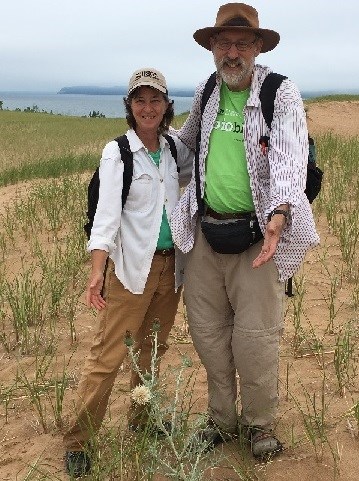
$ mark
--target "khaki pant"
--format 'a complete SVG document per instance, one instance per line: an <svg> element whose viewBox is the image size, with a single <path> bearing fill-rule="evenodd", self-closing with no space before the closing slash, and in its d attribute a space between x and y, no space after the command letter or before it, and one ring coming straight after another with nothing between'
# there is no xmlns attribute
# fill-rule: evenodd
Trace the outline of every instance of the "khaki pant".
<svg viewBox="0 0 359 481"><path fill-rule="evenodd" d="M208 386L208 413L221 428L229 432L235 432L238 423L237 406L237 387L236 372L239 376L241 408L241 423L245 425L254 425L271 428L275 420L278 401L278 376L279 344L283 326L284 284L278 281L278 273L273 260L258 269L252 269L252 262L261 249L263 240L240 254L217 254L210 248L198 226L194 247L188 255L185 272L184 295L188 316L189 327L195 347L207 372Z"/></svg>
<svg viewBox="0 0 359 481"><path fill-rule="evenodd" d="M166 342L174 321L180 296L180 289L175 294L174 279L175 256L154 255L151 268L143 294L133 294L125 289L114 273L114 264L110 259L105 278L104 294L106 298L107 306L98 315L98 326L90 352L86 362L78 388L78 398L76 403L75 416L68 431L64 436L64 444L67 451L83 450L91 435L97 432L104 418L109 398L117 373L127 353L127 348L124 343L125 331L130 331L136 342L135 347L140 351L138 363L141 371L150 371L151 354L152 346L151 330L155 317L160 320L160 330L158 334L158 355L162 356L168 348ZM131 388L141 382L136 372L132 372L131 381Z"/></svg>

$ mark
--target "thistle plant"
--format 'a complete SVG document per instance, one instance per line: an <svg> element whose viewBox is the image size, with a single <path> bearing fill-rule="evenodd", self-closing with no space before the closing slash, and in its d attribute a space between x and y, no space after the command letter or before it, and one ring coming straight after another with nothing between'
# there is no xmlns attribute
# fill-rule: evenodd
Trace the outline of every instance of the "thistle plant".
<svg viewBox="0 0 359 481"><path fill-rule="evenodd" d="M132 400L138 404L145 407L148 417L148 426L155 426L162 434L162 444L158 438L148 445L148 452L153 467L153 459L156 466L166 475L173 479L185 481L198 481L203 479L204 466L202 461L207 458L206 453L207 446L204 442L196 441L195 431L199 426L195 423L191 427L188 422L189 412L185 407L184 393L188 393L188 384L183 388L186 383L184 373L193 366L191 360L186 356L182 356L182 363L172 374L175 379L173 389L174 393L170 399L166 392L165 385L158 381L158 332L160 325L157 318L153 324L152 337L152 352L150 372L142 373L138 365L138 355L135 350L135 344L131 334L127 333L125 340L133 368L141 380L142 384L134 388L131 393ZM216 463L216 457L212 455L209 463ZM191 406L193 400L189 395Z"/></svg>

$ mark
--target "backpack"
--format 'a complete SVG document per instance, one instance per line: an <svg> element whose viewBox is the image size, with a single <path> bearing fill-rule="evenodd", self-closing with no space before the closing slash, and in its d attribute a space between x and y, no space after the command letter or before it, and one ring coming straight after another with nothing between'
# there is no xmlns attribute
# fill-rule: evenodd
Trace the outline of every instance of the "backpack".
<svg viewBox="0 0 359 481"><path fill-rule="evenodd" d="M124 166L123 177L122 202L122 209L123 209L127 199L132 181L133 171L133 155L130 149L129 143L126 135L123 135L114 139L118 144ZM88 185L87 206L87 214L88 222L83 226L88 240L90 240L91 232L99 198L99 188L100 184L99 171L99 167L97 167ZM172 156L177 165L177 151L175 143L172 137L166 134L164 136L168 142ZM179 171L178 165L176 170Z"/></svg>
<svg viewBox="0 0 359 481"><path fill-rule="evenodd" d="M262 113L268 127L270 130L273 118L274 102L277 90L280 86L283 80L284 80L288 77L272 72L264 79L259 96L261 104ZM305 193L310 203L312 203L319 193L321 189L323 172L316 164L316 156L314 139L308 135L309 149L307 167L307 175ZM265 139L265 144L268 148L269 137L262 137L259 141L262 145L263 139Z"/></svg>

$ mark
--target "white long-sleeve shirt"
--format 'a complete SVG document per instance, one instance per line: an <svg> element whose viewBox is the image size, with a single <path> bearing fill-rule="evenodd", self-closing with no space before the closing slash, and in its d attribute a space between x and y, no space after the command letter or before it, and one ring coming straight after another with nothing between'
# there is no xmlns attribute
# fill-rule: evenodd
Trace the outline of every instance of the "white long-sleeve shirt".
<svg viewBox="0 0 359 481"><path fill-rule="evenodd" d="M129 141L130 149L133 154L133 177L126 203L122 211L123 164L117 141L108 142L103 151L99 171L100 180L99 199L87 251L98 249L106 251L114 262L116 275L126 289L136 294L143 293L158 240L164 205L168 220L179 198L179 175L183 186L190 180L193 158L193 154L179 139L174 138L177 150L177 164L181 171L178 175L176 163L171 154L168 142L164 137L160 136L161 157L159 167L156 166L142 142L136 134L131 128L126 134ZM176 289L182 283L183 261L181 253L176 248Z"/></svg>
<svg viewBox="0 0 359 481"><path fill-rule="evenodd" d="M318 244L319 240L309 202L304 192L308 157L308 136L305 113L301 96L296 86L288 79L284 80L279 88L275 99L272 125L270 132L261 111L259 92L264 79L271 70L267 67L255 65L248 100L244 110L244 141L251 188L255 209L262 231L265 231L268 214L281 204L289 204L290 220L283 232L274 257L281 282L295 274L308 249ZM177 246L186 253L193 248L198 209L194 174L172 215L171 224L173 239ZM216 120L219 104L221 79L217 76L217 83L207 103L202 117L199 161L200 183L203 197L205 181L205 161L207 156L210 135ZM200 108L202 94L206 81L197 86L191 111L184 125L177 133L178 137L194 150L201 115ZM270 147L267 154L263 154L259 144L259 140L262 135L270 136Z"/></svg>

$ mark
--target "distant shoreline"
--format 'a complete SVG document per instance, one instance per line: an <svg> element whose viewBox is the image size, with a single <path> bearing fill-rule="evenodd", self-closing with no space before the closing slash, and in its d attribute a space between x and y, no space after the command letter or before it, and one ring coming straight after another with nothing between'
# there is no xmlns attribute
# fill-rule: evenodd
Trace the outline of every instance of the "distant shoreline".
<svg viewBox="0 0 359 481"><path fill-rule="evenodd" d="M69 94L92 95L127 95L127 87L102 87L80 86L73 86L71 87L64 87L59 90L56 94ZM183 97L194 97L194 89L177 88L173 88L169 90L170 96Z"/></svg>

